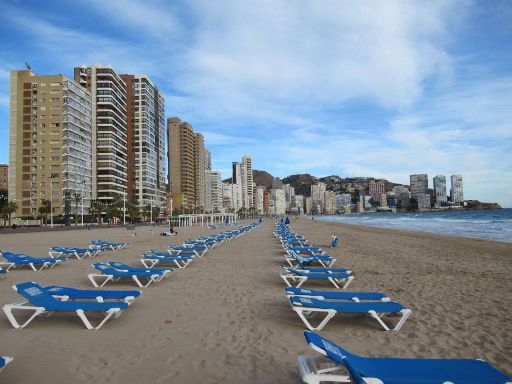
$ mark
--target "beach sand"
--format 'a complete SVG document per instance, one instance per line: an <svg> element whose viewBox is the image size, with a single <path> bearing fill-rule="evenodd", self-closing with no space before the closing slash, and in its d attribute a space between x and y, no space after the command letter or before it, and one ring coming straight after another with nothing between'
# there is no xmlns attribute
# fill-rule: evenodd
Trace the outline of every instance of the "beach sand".
<svg viewBox="0 0 512 384"><path fill-rule="evenodd" d="M16 358L0 375L1 383L301 383L296 361L299 354L315 354L306 344L303 336L304 324L290 308L284 293L284 283L279 276L284 259L279 242L272 234L273 224L268 219L264 224L239 238L221 245L183 270L175 270L168 279L144 289L144 293L119 318L111 320L99 331L87 331L75 315L35 319L26 329L13 330L4 313L0 313L0 354ZM461 357L485 359L507 374L512 375L512 244L354 226L292 218L292 228L320 246L328 247L331 234L341 235L341 245L330 253L338 259L335 266L351 268L356 276L348 290L361 291L382 291L414 311L400 332L386 332L370 317L336 315L320 333L359 355L387 357ZM177 237L159 237L162 228L137 227L135 237L126 229L81 230L64 232L0 235L0 248L45 257L50 246L84 246L93 239L130 242L129 248L82 261L70 260L62 266L44 271L12 270L0 283L0 305L20 300L20 296L11 289L12 284L30 280L46 285L62 285L80 288L92 288L86 275L94 271L90 266L92 262L117 260L138 266L140 254L150 248L164 250L167 244L180 244L184 239L219 231L205 228L180 228ZM107 284L106 289L137 289L132 283ZM309 284L304 287L329 288L325 285Z"/></svg>

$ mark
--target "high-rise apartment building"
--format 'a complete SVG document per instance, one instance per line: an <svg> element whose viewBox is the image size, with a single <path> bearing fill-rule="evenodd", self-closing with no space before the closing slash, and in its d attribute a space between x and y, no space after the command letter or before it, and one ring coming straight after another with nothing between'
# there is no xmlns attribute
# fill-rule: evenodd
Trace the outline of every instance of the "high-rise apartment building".
<svg viewBox="0 0 512 384"><path fill-rule="evenodd" d="M436 203L435 204L436 207L440 207L447 204L447 200L446 181L446 177L443 175L438 175L433 178L433 180L434 194Z"/></svg>
<svg viewBox="0 0 512 384"><path fill-rule="evenodd" d="M0 189L8 190L8 165L4 164L0 164Z"/></svg>
<svg viewBox="0 0 512 384"><path fill-rule="evenodd" d="M129 199L137 199L140 205L151 205L162 208L166 205L165 142L166 136L164 99L158 89L146 75L137 75L123 74L119 75L126 85L127 111L127 160L128 164L127 173L127 193Z"/></svg>
<svg viewBox="0 0 512 384"><path fill-rule="evenodd" d="M456 204L460 204L464 201L463 186L463 176L460 174L453 174L455 175L451 175L451 184L450 199L452 203Z"/></svg>
<svg viewBox="0 0 512 384"><path fill-rule="evenodd" d="M322 182L320 182L314 185L311 185L312 211L320 215L323 211L324 203L324 193L326 190L326 184Z"/></svg>
<svg viewBox="0 0 512 384"><path fill-rule="evenodd" d="M238 162L232 162L232 178L233 192L232 196L233 200L233 205L236 212L243 207L243 182L242 165Z"/></svg>
<svg viewBox="0 0 512 384"><path fill-rule="evenodd" d="M111 66L94 65L90 67L83 65L74 69L74 75L75 81L90 91L92 99L92 140L93 156L93 186L92 190L93 198L108 202L116 198L123 198L127 192L128 171L127 120L127 107L126 84Z"/></svg>
<svg viewBox="0 0 512 384"><path fill-rule="evenodd" d="M244 190L244 207L249 209L254 207L254 184L252 164L252 157L249 155L243 155L242 163L245 175L244 176L245 183Z"/></svg>
<svg viewBox="0 0 512 384"><path fill-rule="evenodd" d="M413 198L417 199L419 194L428 194L428 175L426 174L413 174L415 175L410 175L410 191L412 198Z"/></svg>
<svg viewBox="0 0 512 384"><path fill-rule="evenodd" d="M194 154L195 176L195 204L194 208L205 209L206 203L205 196L206 186L205 182L206 172L209 168L208 169L209 157L209 153L206 149L204 145L204 135L195 132L194 145Z"/></svg>
<svg viewBox="0 0 512 384"><path fill-rule="evenodd" d="M284 215L286 210L285 197L284 191L281 189L271 189L270 194L270 198L269 209L271 214L278 215Z"/></svg>
<svg viewBox="0 0 512 384"><path fill-rule="evenodd" d="M92 169L92 156L91 93L75 82L62 75L53 75L39 76L30 70L11 71L10 84L9 149L9 200L16 201L18 206L17 215L36 215L43 200L50 200L52 204L52 215L64 214L65 196L68 195L70 200L79 195L86 214L91 201Z"/></svg>
<svg viewBox="0 0 512 384"><path fill-rule="evenodd" d="M295 196L295 189L289 184L283 184L282 190L283 189L285 193L286 212L290 211L291 206L293 197Z"/></svg>
<svg viewBox="0 0 512 384"><path fill-rule="evenodd" d="M211 166L211 157L210 153L204 146L204 139L202 135L195 133L191 125L186 122L182 122L178 117L172 117L167 120L168 130L168 155L169 189L172 194L176 209L185 209L192 210L205 208L205 178L206 172Z"/></svg>
<svg viewBox="0 0 512 384"><path fill-rule="evenodd" d="M205 179L206 188L205 195L205 212L221 212L223 207L223 184L221 180L221 172L208 170L207 169Z"/></svg>
<svg viewBox="0 0 512 384"><path fill-rule="evenodd" d="M264 197L266 189L266 187L262 186L257 186L255 189L255 203L254 207L257 214L263 214L264 212Z"/></svg>
<svg viewBox="0 0 512 384"><path fill-rule="evenodd" d="M168 131L168 164L169 184L170 192L173 194L174 202L176 209L193 209L195 205L195 135L191 125L189 123L183 122L177 117L167 119Z"/></svg>

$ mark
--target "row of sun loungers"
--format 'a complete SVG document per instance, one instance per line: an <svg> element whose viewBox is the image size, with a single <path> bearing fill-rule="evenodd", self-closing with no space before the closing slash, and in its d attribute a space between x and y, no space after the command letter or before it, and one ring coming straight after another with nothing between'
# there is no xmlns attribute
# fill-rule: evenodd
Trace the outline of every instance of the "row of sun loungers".
<svg viewBox="0 0 512 384"><path fill-rule="evenodd" d="M285 258L290 266L283 266L286 272L280 275L288 287L286 291L292 310L296 312L308 329L319 331L337 314L367 314L376 320L387 331L392 330L399 331L413 311L398 302L394 302L379 292L326 292L301 289L302 285L309 281L323 281L330 282L336 289L346 289L354 278L350 269L332 266L336 260L327 254L322 248L312 245L302 236L293 233L287 224L276 227L275 235L281 240L282 245L286 252ZM384 321L384 315L400 316L400 320L393 326ZM314 315L322 316L315 326L311 320ZM387 300L381 300L384 296Z"/></svg>
<svg viewBox="0 0 512 384"><path fill-rule="evenodd" d="M12 269L28 267L34 271L40 271L44 269L51 268L61 264L70 258L74 257L79 260L86 258L97 256L106 250L117 250L126 247L129 243L123 243L109 242L101 240L92 241L88 248L66 247L52 247L49 253L49 257L34 257L29 255L4 251L0 251L0 255L4 260L0 262L0 278L5 277L8 271Z"/></svg>
<svg viewBox="0 0 512 384"><path fill-rule="evenodd" d="M25 300L3 306L3 311L14 328L24 328L37 317L48 316L53 313L66 312L74 312L80 318L87 329L100 329L109 319L117 317L143 293L138 290L92 290L53 286L43 287L36 283L30 281L12 286ZM102 287L108 282L126 279L135 282L140 288L147 288L151 283L158 282L167 277L175 268L137 267L114 261L104 263L96 263L92 266L97 269L99 273L93 273L88 276L92 284L96 287ZM213 235L207 238L200 238L195 245L187 244L183 246L169 246L169 252L163 255L167 258L192 260L203 256L206 251L226 241L236 238L254 228L257 224L251 224L220 234ZM122 248L124 243L109 243L109 250L117 250ZM93 324L90 313L103 313L102 317ZM23 320L20 320L20 312L24 312ZM56 262L61 259L53 258L47 258ZM191 240L187 243L197 242ZM159 258L158 263L163 262ZM181 256L172 256L177 254ZM101 243L106 246L105 242Z"/></svg>
<svg viewBox="0 0 512 384"><path fill-rule="evenodd" d="M280 275L289 287L284 290L292 308L299 316L309 330L304 332L306 340L310 347L321 354L317 356L300 356L298 360L301 377L305 383L313 384L327 382L366 384L409 384L413 383L430 384L474 384L478 383L501 384L512 384L512 379L482 360L462 359L429 359L367 358L353 354L314 332L320 330L337 314L360 314L367 313L378 321L384 329L398 331L411 314L411 310L397 302L393 302L385 293L376 292L322 291L300 287L307 281L323 279L331 282L337 288L345 289L350 282L351 270L331 267L336 260L330 256L322 249L312 245L302 236L293 233L288 225L281 224L276 226L274 233L280 240L286 252L286 260L289 266L283 266L287 272ZM400 315L399 321L393 327L384 322L383 318L385 314ZM315 327L311 322L311 317L316 314L324 315ZM339 283L344 279L349 281L343 285ZM321 267L310 266L318 263Z"/></svg>

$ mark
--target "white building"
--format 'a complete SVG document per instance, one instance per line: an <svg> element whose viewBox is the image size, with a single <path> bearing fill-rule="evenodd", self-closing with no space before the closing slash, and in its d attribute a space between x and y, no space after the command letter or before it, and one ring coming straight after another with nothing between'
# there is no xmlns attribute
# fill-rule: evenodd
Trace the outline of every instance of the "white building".
<svg viewBox="0 0 512 384"><path fill-rule="evenodd" d="M321 214L323 213L324 201L323 202L324 197L324 193L326 190L326 184L322 182L319 182L319 183L315 185L311 185L311 190L312 206L311 208L313 213Z"/></svg>
<svg viewBox="0 0 512 384"><path fill-rule="evenodd" d="M304 214L304 196L302 195L294 195L292 198L291 207L291 211L294 213L300 214Z"/></svg>
<svg viewBox="0 0 512 384"><path fill-rule="evenodd" d="M233 193L233 184L229 183L222 183L223 192L222 196L222 206L225 211L232 210L234 210Z"/></svg>
<svg viewBox="0 0 512 384"><path fill-rule="evenodd" d="M455 175L451 175L451 189L450 194L451 202L455 204L460 204L464 201L463 186L463 176L460 174L453 174Z"/></svg>
<svg viewBox="0 0 512 384"><path fill-rule="evenodd" d="M430 199L430 195L428 194L418 194L417 197L418 209L429 209L431 206Z"/></svg>
<svg viewBox="0 0 512 384"><path fill-rule="evenodd" d="M310 197L306 197L305 200L305 213L307 214L311 214L312 212L312 198Z"/></svg>
<svg viewBox="0 0 512 384"><path fill-rule="evenodd" d="M444 175L438 175L433 178L434 195L436 200L435 207L440 207L447 204L446 178Z"/></svg>
<svg viewBox="0 0 512 384"><path fill-rule="evenodd" d="M292 199L295 194L295 189L289 184L283 184L283 189L285 193L286 211L289 212L291 208L292 200Z"/></svg>
<svg viewBox="0 0 512 384"><path fill-rule="evenodd" d="M339 211L343 211L345 210L352 205L352 198L351 194L339 194L337 195L336 196L336 210Z"/></svg>
<svg viewBox="0 0 512 384"><path fill-rule="evenodd" d="M284 215L286 212L285 194L283 190L281 189L272 189L271 191L270 206L270 213L276 215Z"/></svg>
<svg viewBox="0 0 512 384"><path fill-rule="evenodd" d="M256 213L261 214L265 213L264 212L264 194L266 190L266 187L262 186L257 186L255 189L255 205Z"/></svg>
<svg viewBox="0 0 512 384"><path fill-rule="evenodd" d="M323 213L328 214L335 214L336 212L336 196L334 191L328 191L324 192L324 199L323 197L324 203L324 209Z"/></svg>
<svg viewBox="0 0 512 384"><path fill-rule="evenodd" d="M221 176L220 172L216 171L211 171L207 170L205 177L205 208L206 212L221 212L223 207L223 184L221 181Z"/></svg>

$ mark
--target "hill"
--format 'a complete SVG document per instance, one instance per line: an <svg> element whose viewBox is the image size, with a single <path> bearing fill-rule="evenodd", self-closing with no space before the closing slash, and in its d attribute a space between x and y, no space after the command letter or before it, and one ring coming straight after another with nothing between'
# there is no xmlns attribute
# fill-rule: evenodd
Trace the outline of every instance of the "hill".
<svg viewBox="0 0 512 384"><path fill-rule="evenodd" d="M258 186L264 186L268 188L271 188L272 184L273 176L267 172L265 171L257 170L253 170L253 179L254 183ZM230 183L232 182L232 178L228 178L224 180L223 181L223 182Z"/></svg>
<svg viewBox="0 0 512 384"><path fill-rule="evenodd" d="M289 184L295 188L295 194L307 196L311 196L311 185L316 184L319 180L319 179L309 174L297 174L295 175L291 175L283 179L283 184Z"/></svg>

